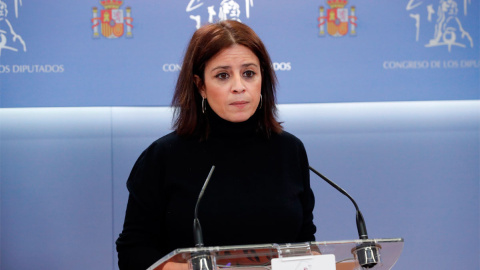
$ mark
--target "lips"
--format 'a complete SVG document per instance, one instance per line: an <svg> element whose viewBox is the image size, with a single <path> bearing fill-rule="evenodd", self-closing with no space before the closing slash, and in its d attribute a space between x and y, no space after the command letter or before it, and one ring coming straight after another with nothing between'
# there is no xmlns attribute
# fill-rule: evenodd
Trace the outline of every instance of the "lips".
<svg viewBox="0 0 480 270"><path fill-rule="evenodd" d="M246 101L235 101L237 102L230 103L230 105L239 106L244 105L249 103Z"/></svg>
<svg viewBox="0 0 480 270"><path fill-rule="evenodd" d="M245 101L238 101L230 103L230 106L232 106L240 110L242 110L246 108L248 106L249 102Z"/></svg>

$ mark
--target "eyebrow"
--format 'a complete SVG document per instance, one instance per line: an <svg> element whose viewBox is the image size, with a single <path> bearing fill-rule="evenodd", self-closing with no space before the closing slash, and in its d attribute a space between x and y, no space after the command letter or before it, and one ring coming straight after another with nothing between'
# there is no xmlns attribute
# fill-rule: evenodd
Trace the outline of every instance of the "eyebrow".
<svg viewBox="0 0 480 270"><path fill-rule="evenodd" d="M220 69L231 69L231 66L218 66L210 70L213 71ZM242 67L245 67L243 68L253 66L258 67L258 65L254 63L245 63L247 64L242 64Z"/></svg>

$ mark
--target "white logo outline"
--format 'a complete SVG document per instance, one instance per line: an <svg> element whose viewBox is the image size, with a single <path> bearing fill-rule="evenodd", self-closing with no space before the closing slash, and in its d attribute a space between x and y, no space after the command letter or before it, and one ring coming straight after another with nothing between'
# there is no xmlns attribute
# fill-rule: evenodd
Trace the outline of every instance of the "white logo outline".
<svg viewBox="0 0 480 270"><path fill-rule="evenodd" d="M15 32L12 24L8 18L7 19L8 13L8 7L6 3L0 0L0 58L3 50L8 50L18 52L18 48L8 45L7 42L12 41L9 43L14 43L18 41L21 45L21 49L25 52L27 51L25 42L21 36ZM18 19L18 5L22 6L22 0L15 0L15 14ZM4 22L6 25L6 31L3 26ZM11 38L9 41L9 36Z"/></svg>
<svg viewBox="0 0 480 270"><path fill-rule="evenodd" d="M239 16L242 14L242 10L241 5L234 0L222 0L217 9L214 5L206 6L206 10L208 13L208 23L212 23L216 21L231 20L241 21ZM195 22L196 29L199 29L203 23L202 19L202 15L198 13L200 7L204 6L205 3L204 0L190 0L185 10L187 14L196 11L198 11L194 14L189 15L189 18ZM254 6L253 0L245 0L245 14L246 18L250 18L250 8ZM202 10L205 11L205 9Z"/></svg>
<svg viewBox="0 0 480 270"><path fill-rule="evenodd" d="M433 4L426 5L427 21L432 22L433 15L437 16L434 27L433 37L424 45L426 48L442 46L446 46L451 53L453 46L464 48L468 47L473 48L474 44L473 40L468 31L465 30L458 15L459 11L458 5L455 0L439 0L438 6L435 12ZM423 5L423 1L409 0L406 7L406 10L411 12L409 16L415 20L416 35L415 38L416 42L419 42L420 36L421 22L422 14L412 12L415 10ZM468 7L472 0L463 0L464 17L468 16Z"/></svg>

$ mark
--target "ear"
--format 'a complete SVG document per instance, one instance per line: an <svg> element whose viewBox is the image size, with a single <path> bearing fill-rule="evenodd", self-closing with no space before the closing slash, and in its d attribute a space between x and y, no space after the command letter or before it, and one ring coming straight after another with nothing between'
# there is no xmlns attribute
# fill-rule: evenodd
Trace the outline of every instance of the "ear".
<svg viewBox="0 0 480 270"><path fill-rule="evenodd" d="M195 85L196 85L198 90L199 90L200 95L205 98L206 96L204 84L202 80L198 75L194 75L194 79Z"/></svg>

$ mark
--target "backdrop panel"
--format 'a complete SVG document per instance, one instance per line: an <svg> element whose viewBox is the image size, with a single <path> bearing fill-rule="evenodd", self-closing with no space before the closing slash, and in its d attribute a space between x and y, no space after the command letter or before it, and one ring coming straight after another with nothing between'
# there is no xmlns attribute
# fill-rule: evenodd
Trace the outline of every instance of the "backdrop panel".
<svg viewBox="0 0 480 270"><path fill-rule="evenodd" d="M292 1L229 0L137 1L128 0L120 1L62 1L2 0L0 6L0 107L169 105L175 80L181 67L181 57L191 35L198 25L227 18L240 20L252 26L262 38L270 52L280 80L279 103L447 100L478 99L480 70L479 1L462 0L346 1L308 0Z"/></svg>

